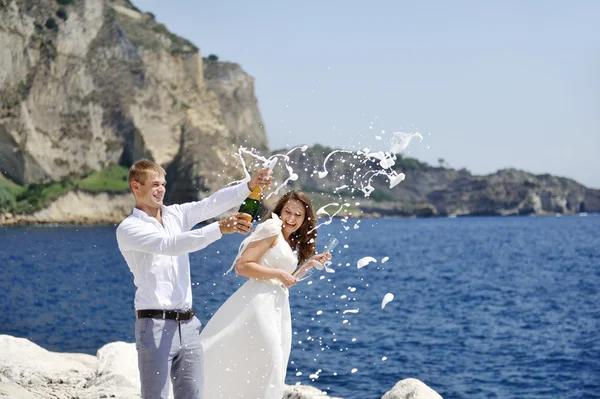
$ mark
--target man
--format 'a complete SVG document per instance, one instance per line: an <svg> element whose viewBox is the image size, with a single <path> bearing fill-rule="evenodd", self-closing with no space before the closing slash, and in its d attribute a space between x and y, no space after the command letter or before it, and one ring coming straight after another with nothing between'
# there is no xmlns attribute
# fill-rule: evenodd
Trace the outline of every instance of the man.
<svg viewBox="0 0 600 399"><path fill-rule="evenodd" d="M118 226L116 234L119 248L134 276L136 317L135 332L142 399L168 398L171 379L175 399L197 399L202 397L203 371L202 350L199 339L201 323L195 316L192 305L189 253L202 249L226 234L237 232L247 234L252 224L241 217L239 213L196 230L191 230L196 224L219 215L242 202L257 185L268 189L271 179L267 168L258 171L248 182L222 189L202 201L168 206L163 205L166 182L164 169L156 163L146 160L140 160L131 167L128 180L135 199L135 206L132 213Z"/></svg>

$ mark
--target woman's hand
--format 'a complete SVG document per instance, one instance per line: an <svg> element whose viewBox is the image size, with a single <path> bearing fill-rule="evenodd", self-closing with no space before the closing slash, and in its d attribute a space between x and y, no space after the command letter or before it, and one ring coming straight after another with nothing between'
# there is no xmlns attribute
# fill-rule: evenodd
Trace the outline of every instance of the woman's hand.
<svg viewBox="0 0 600 399"><path fill-rule="evenodd" d="M326 252L327 253L317 254L312 256L305 264L306 265L310 266L315 267L318 269L323 269L324 267L325 262L329 261L332 257L330 253Z"/></svg>
<svg viewBox="0 0 600 399"><path fill-rule="evenodd" d="M297 279L291 274L285 271L281 270L280 276L278 276L278 278L282 283L285 287L289 288L297 283Z"/></svg>

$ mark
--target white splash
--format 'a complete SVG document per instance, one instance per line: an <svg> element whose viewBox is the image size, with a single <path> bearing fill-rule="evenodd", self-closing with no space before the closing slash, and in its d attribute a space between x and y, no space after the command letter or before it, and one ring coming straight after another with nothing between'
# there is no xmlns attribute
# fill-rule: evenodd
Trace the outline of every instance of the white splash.
<svg viewBox="0 0 600 399"><path fill-rule="evenodd" d="M391 293L386 293L384 297L381 304L381 309L384 309L385 306L394 299L394 295Z"/></svg>
<svg viewBox="0 0 600 399"><path fill-rule="evenodd" d="M269 158L269 162L265 164L263 164L264 167L268 167L270 172L272 173L277 163L277 159L274 155L273 157Z"/></svg>
<svg viewBox="0 0 600 399"><path fill-rule="evenodd" d="M266 199L268 199L272 196L275 195L284 187L291 181L296 181L298 178L298 174L294 173L293 169L290 165L286 163L285 165L287 172L288 170L288 175L287 179L272 192L268 195L267 194Z"/></svg>
<svg viewBox="0 0 600 399"><path fill-rule="evenodd" d="M351 371L352 374L353 372L353 374L357 372L359 370L357 368L353 368Z"/></svg>
<svg viewBox="0 0 600 399"><path fill-rule="evenodd" d="M348 157L342 157L340 161L342 164L348 162L355 166L351 176L342 175L333 177L340 180L340 185L332 191L337 194L340 190L347 190L351 192L360 191L368 198L375 189L372 184L375 177L382 175L388 178L390 190L406 179L405 173L400 173L393 169L396 161L396 153L406 149L413 138L417 137L423 141L423 136L419 132L413 133L395 132L390 142L390 151L372 151L368 148L355 152L348 150L333 150L324 158L322 171L313 170L321 180L330 174L327 168L327 163L333 155L340 153L352 155ZM305 145L293 148L284 154L274 154L268 158L258 155L255 149L249 150L243 147L239 148L237 155L241 160L245 175L244 181L248 181L250 177L243 155L248 155L257 160L264 167L268 167L271 173L279 160L283 160L288 176L281 184L275 183L276 189L267 195L264 199L268 199L277 194L290 183L298 180L299 176L290 165L290 154L299 149L304 152L309 148ZM385 134L384 130L376 137L381 140L381 135ZM324 224L329 224L334 215L330 215L329 220ZM349 179L345 185L342 179ZM307 164L303 170L308 171ZM374 167L382 168L375 171ZM238 181L230 184L242 182Z"/></svg>
<svg viewBox="0 0 600 399"><path fill-rule="evenodd" d="M359 309L348 309L343 311L343 314L351 313L355 314L359 312Z"/></svg>
<svg viewBox="0 0 600 399"><path fill-rule="evenodd" d="M328 267L328 265L324 264L325 271L328 273L335 273L335 270L333 269Z"/></svg>
<svg viewBox="0 0 600 399"><path fill-rule="evenodd" d="M340 205L340 204L336 202L332 202L323 206L316 211L316 215L326 215L330 218L329 219L315 226L315 228L309 231L309 233L323 225L328 225L332 223L333 219L334 215L335 216L345 208L349 207L351 205L348 203L344 203ZM335 206L339 207L334 213L330 214L327 212L326 208L330 206Z"/></svg>
<svg viewBox="0 0 600 399"><path fill-rule="evenodd" d="M403 173L399 173L393 172L391 177L389 176L388 175L389 181L389 188L391 189L397 185L404 180L405 180L406 175Z"/></svg>
<svg viewBox="0 0 600 399"><path fill-rule="evenodd" d="M249 150L244 147L238 148L237 156L240 160L246 177L243 180L230 183L231 184L236 184L250 179L250 175L247 169L243 154L248 155L257 160L264 167L268 167L271 173L276 166L278 158L282 158L285 163L285 167L288 173L288 178L265 198L267 199L276 194L291 181L296 181L299 177L293 170L291 166L289 165L290 161L289 155L293 152L299 149L304 153L309 147L305 145L303 146L294 147L285 154L275 154L268 158L265 157L258 154L253 150Z"/></svg>
<svg viewBox="0 0 600 399"><path fill-rule="evenodd" d="M422 142L423 138L419 132L411 133L399 132L395 132L390 140L391 153L399 153L406 149L410 143L413 138L418 137Z"/></svg>
<svg viewBox="0 0 600 399"><path fill-rule="evenodd" d="M357 268L359 269L366 266L370 263L373 262L377 262L377 260L375 258L368 256L360 259L357 263Z"/></svg>
<svg viewBox="0 0 600 399"><path fill-rule="evenodd" d="M326 169L326 164L330 157L334 154L339 152L344 153L352 153L352 151L344 150L334 150L327 155L323 163L323 171L318 172L318 175L320 179L321 179L327 176L328 174L327 167Z"/></svg>
<svg viewBox="0 0 600 399"><path fill-rule="evenodd" d="M389 257L385 256L387 257L382 258L381 262L382 264L386 263L389 259Z"/></svg>

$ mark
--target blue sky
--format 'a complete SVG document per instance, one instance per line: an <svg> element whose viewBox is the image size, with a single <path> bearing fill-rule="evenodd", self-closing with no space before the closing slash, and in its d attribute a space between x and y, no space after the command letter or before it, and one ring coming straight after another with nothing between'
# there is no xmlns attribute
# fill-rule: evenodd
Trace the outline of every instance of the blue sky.
<svg viewBox="0 0 600 399"><path fill-rule="evenodd" d="M306 1L293 3L276 1L229 1L225 2L133 0L140 10L151 12L172 31L190 40L199 47L202 55L217 54L221 60L235 62L256 79L256 93L270 143L271 149L317 143L338 148L386 150L393 131L422 132L423 142L413 141L405 154L433 164L441 157L454 168L466 168L476 174L487 174L502 168L513 167L535 173L550 173L572 178L590 187L600 188L600 81L600 1L415 1Z"/></svg>

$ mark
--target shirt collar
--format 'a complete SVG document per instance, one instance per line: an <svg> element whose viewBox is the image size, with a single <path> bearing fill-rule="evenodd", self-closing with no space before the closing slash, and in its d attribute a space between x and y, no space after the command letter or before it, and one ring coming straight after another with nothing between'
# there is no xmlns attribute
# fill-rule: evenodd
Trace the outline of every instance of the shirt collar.
<svg viewBox="0 0 600 399"><path fill-rule="evenodd" d="M156 218L152 217L151 217L145 212L136 207L133 207L132 215L138 218L143 220L146 219L155 220L156 222ZM163 216L168 213L167 211L167 207L163 205L162 204L161 211Z"/></svg>

